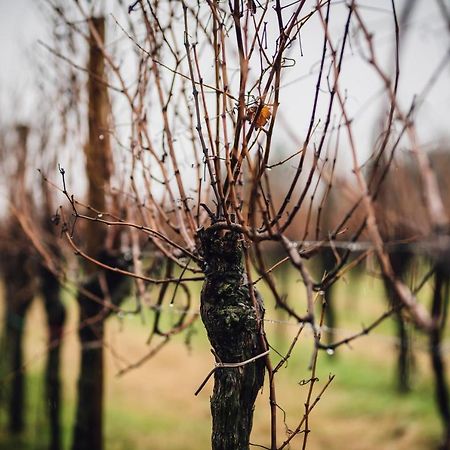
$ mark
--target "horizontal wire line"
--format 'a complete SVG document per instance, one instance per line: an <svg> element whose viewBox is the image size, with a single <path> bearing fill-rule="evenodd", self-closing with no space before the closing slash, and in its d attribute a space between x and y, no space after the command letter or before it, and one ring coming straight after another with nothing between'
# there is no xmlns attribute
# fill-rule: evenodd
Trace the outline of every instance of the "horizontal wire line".
<svg viewBox="0 0 450 450"><path fill-rule="evenodd" d="M151 306L149 310L163 312L168 312L174 314L183 314L200 316L200 312L196 310L190 310L186 311L173 305L169 305L167 306ZM332 328L322 324L321 328L316 326L316 330L327 334L336 333L344 335L354 335L361 332L360 330L341 328ZM263 321L270 324L277 325L281 325L289 327L296 327L303 326L306 324L279 319L265 318ZM379 340L391 341L395 345L400 345L400 340L397 336L371 332L366 335ZM450 353L450 339L441 342L441 350L445 353ZM421 345L421 342L415 342L415 347L420 350L426 351L429 347L425 344ZM313 334L312 328L307 329ZM120 320L124 318L124 316L120 316Z"/></svg>

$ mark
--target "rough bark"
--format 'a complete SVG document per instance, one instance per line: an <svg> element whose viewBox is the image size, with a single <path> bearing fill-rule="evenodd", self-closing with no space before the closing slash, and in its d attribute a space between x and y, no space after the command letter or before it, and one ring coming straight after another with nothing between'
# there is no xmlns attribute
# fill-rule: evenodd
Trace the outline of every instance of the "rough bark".
<svg viewBox="0 0 450 450"><path fill-rule="evenodd" d="M261 298L257 296L257 305L253 304L242 263L242 251L239 234L232 232L223 235L208 229L199 231L199 236L204 264L205 281L201 292L201 316L216 357L221 363L235 363L247 360L263 352L262 328L263 308ZM263 385L265 365L263 358L242 367L236 368L220 368L215 371L214 388L211 400L212 426L212 450L247 450L249 446L255 400L258 392Z"/></svg>

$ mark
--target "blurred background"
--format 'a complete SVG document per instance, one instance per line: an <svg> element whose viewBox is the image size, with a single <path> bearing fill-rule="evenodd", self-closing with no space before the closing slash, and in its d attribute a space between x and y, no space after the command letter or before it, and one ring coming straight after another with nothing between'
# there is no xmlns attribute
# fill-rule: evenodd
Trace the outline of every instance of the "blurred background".
<svg viewBox="0 0 450 450"><path fill-rule="evenodd" d="M441 433L441 426L435 406L432 375L427 352L427 342L411 329L410 378L410 390L403 392L399 389L398 356L399 342L394 321L390 320L372 332L331 354L320 353L318 365L318 377L322 385L331 374L337 375L311 415L309 449L423 449L437 448ZM120 370L138 361L148 353L147 341L150 317L143 321L139 316L111 317L107 323L105 343L106 368L105 449L209 449L210 445L209 397L212 391L212 379L197 397L193 395L214 364L201 320L197 320L189 332L175 338L170 345L150 360L120 376ZM43 373L47 340L42 299L36 298L31 307L26 324L25 356L27 388L26 429L23 435L14 439L5 432L7 413L4 406L1 411L2 428L0 448L43 449L48 447L49 424L46 414ZM382 282L366 275L351 273L336 285L336 308L338 312L336 337L345 337L360 331L363 324L368 324L384 310L385 294ZM278 387L278 402L285 409L287 420L286 429L280 428L280 436L295 427L302 412L307 386L302 386L301 381L307 379L313 341L311 332L304 329L304 334L285 370L281 371ZM68 313L62 350L64 448L69 448L75 411L75 394L78 365L79 344L77 337L76 302L68 292L64 297ZM292 321L269 306L265 326L269 341L279 353L285 354L299 327ZM251 443L266 443L269 437L268 380L258 398ZM287 294L303 296L295 272L276 275ZM179 316L176 305L166 315L166 320L175 322ZM444 339L444 357L448 360L449 342ZM431 285L422 292L425 299L431 297ZM269 293L263 290L261 295L269 297Z"/></svg>
<svg viewBox="0 0 450 450"><path fill-rule="evenodd" d="M68 24L55 17L51 1L0 0L0 112L1 180L0 185L1 249L0 318L4 356L14 347L5 330L12 328L25 334L20 366L13 371L0 354L0 449L48 449L52 426L46 374L50 350L61 347L61 396L55 400L61 408L61 445L50 450L71 449L76 411L76 388L80 368L79 311L76 282L60 288L61 304L52 323L46 304L41 258L47 256L46 264L62 254L75 281L80 279L71 248L65 248L55 227L61 219L56 208L67 201L57 166L69 168L66 180L77 198L86 195L84 160L79 151L86 142L86 74L75 66L85 67L88 53L76 39L62 44L58 51L70 50L71 65L51 53ZM103 347L105 362L104 430L105 450L145 449L166 450L210 449L210 399L213 383L211 379L197 397L194 393L215 364L199 313L200 282L188 282L192 300L186 313L184 300L176 298L173 285L165 295L174 301L130 315L123 312L135 309L137 291L129 292L119 311L113 310L105 324ZM408 321L394 316L364 335L335 350L320 352L317 373L320 388L336 376L315 405L309 420L309 450L427 450L439 447L443 426L438 410L428 340ZM404 24L408 34L401 55L399 102L405 110L433 79L414 118L417 123L418 140L426 151L449 152L450 67L448 63L450 5L444 1L395 1L399 11L412 10ZM359 333L384 313L390 300L373 255L360 264L350 265L330 291L319 293L324 299L333 298L333 317L328 317L322 331L325 340L333 342ZM322 40L312 19L302 34L302 57L295 47L296 68L283 77L279 132L274 135L274 163L290 155L286 149L301 145L306 136ZM368 159L379 135L378 119L385 100L378 94L383 84L361 65L364 53L355 36L341 84L349 88L348 109L354 118L360 161ZM404 162L395 164L378 205L383 214L381 222L387 236L403 240L429 225L421 222L420 187ZM311 330L305 326L295 350L278 377L278 401L280 412L279 436L289 436L302 418L310 373L309 367L314 344ZM258 288L266 302L265 327L275 364L287 353L300 325L274 306L270 291L261 282ZM379 60L389 68L395 38L388 0L359 5L375 34ZM428 257L405 258L403 277L407 284L417 289L421 303L430 307L436 281L426 276L432 265ZM115 15L105 15L111 46L118 41L117 54L124 68L131 59L120 47L124 35L117 22L126 24L128 2L106 0L89 6ZM257 448L270 442L268 387L267 380L257 400L251 443ZM194 322L182 332L172 337L170 344L154 354L147 344L156 313L161 313L161 329L172 329L184 313ZM279 266L272 272L282 295L294 299L300 310L306 303L303 284L294 269ZM7 400L11 382L19 372L23 377L23 416L17 430L11 431L11 407ZM338 203L329 201L322 214L326 218L345 210L344 203L354 201L351 185L344 181L334 189ZM282 195L296 167L289 165L273 169L274 198ZM448 203L449 157L434 162L443 199ZM11 288L26 288L26 312L20 308L11 316L8 305ZM127 133L123 103L115 103L118 152ZM329 271L326 258L319 255L308 261L308 266L319 280ZM335 169L343 181L351 177L350 152L340 154ZM334 1L336 21L329 26L339 29L345 18L346 2ZM300 241L304 236L305 215L291 229L289 238ZM448 324L443 332L440 350L447 364L450 347ZM29 194L48 206L36 213L25 200ZM127 158L117 158L118 178L128 176ZM268 245L266 257L275 264L281 256ZM156 300L164 287L154 286L148 294ZM291 448L301 448L302 435L292 441ZM18 222L11 221L11 207L18 209ZM15 277L18 267L27 272L23 279ZM395 185L404 177L411 177L411 184ZM399 151L407 159L409 150L404 146Z"/></svg>

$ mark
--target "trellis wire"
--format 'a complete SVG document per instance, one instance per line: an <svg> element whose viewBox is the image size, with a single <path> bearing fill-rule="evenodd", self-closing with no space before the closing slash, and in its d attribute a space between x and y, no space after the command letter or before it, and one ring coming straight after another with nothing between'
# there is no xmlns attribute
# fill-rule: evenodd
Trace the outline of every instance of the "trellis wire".
<svg viewBox="0 0 450 450"><path fill-rule="evenodd" d="M171 314L183 314L200 316L200 312L196 310L190 310L186 311L171 304L167 306L151 306L150 310L154 311L167 312ZM345 335L353 335L361 331L361 330L342 328L334 328L323 325L320 327L316 325L316 331L329 334L334 333ZM267 324L278 325L295 328L306 325L300 323L278 319L266 318L262 320ZM366 335L379 340L391 341L392 345L400 345L400 339L395 336L384 334L371 332ZM444 354L450 353L450 339L442 341L440 348ZM415 346L418 350L427 351L429 346L421 344L419 341L415 341ZM125 316L119 312L117 315L121 321L126 317ZM313 336L313 331L310 325L306 331ZM351 344L346 345L351 348Z"/></svg>

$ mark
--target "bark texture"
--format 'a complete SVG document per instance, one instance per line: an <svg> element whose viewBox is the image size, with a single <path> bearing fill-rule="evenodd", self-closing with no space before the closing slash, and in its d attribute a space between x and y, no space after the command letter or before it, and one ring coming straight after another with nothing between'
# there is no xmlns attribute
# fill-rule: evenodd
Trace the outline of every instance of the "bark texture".
<svg viewBox="0 0 450 450"><path fill-rule="evenodd" d="M242 264L242 250L239 234L232 232L222 235L218 232L208 229L199 231L201 252L204 262L203 270L206 277L201 294L201 316L218 362L229 363L243 362L263 352L262 328L263 308L259 295L255 306L252 300ZM236 368L220 368L215 371L214 388L211 400L212 426L212 450L247 450L249 446L255 400L259 391L263 384L265 365L263 358L242 367Z"/></svg>

